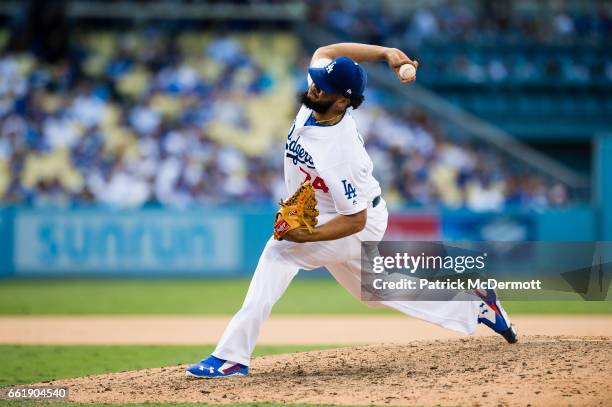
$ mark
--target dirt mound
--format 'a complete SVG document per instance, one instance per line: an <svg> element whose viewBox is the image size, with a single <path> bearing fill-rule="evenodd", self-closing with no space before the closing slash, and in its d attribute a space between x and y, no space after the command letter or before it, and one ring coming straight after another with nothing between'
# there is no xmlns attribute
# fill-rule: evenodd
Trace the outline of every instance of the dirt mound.
<svg viewBox="0 0 612 407"><path fill-rule="evenodd" d="M565 337L525 336L517 345L508 345L500 338L476 338L413 343L409 345L375 345L262 357L253 360L250 376L225 379L199 380L185 377L183 365L54 381L49 383L70 387L70 401L112 403L149 402L247 403L254 402L419 405L450 405L557 406L561 405L606 406L612 399L612 339L604 337Z"/></svg>

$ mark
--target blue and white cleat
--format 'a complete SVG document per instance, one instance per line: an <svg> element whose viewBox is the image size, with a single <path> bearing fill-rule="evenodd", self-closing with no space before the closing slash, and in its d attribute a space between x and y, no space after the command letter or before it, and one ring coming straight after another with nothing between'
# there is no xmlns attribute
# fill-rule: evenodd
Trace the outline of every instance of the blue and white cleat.
<svg viewBox="0 0 612 407"><path fill-rule="evenodd" d="M231 376L246 376L248 373L248 366L223 360L212 355L197 364L193 365L186 369L186 375L190 377L203 378L228 377Z"/></svg>
<svg viewBox="0 0 612 407"><path fill-rule="evenodd" d="M478 318L478 322L487 326L505 338L508 343L516 343L518 340L518 335L507 314L497 299L497 295L493 289L488 289L483 292L479 290L476 290L476 294L484 301L480 304L480 309Z"/></svg>

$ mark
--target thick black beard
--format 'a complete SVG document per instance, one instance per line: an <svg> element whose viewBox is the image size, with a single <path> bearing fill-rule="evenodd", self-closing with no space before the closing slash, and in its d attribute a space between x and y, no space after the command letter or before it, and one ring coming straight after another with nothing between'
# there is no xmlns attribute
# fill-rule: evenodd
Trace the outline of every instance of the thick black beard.
<svg viewBox="0 0 612 407"><path fill-rule="evenodd" d="M333 100L329 101L314 101L309 99L307 91L302 93L298 94L298 98L300 103L318 113L322 114L327 112L335 102Z"/></svg>

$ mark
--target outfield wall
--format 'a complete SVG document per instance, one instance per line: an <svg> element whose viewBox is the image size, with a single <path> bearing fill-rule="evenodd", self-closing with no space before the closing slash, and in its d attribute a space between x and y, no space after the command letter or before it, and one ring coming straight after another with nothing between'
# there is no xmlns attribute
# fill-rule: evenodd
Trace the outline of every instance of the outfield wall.
<svg viewBox="0 0 612 407"><path fill-rule="evenodd" d="M251 274L261 251L270 234L274 207L204 207L186 210L175 210L155 208L119 211L97 208L59 209L37 209L12 207L0 209L0 276L8 277L121 276L147 277L194 276L233 276ZM501 213L475 213L467 211L435 211L409 210L392 213L386 238L390 240L597 240L597 229L594 211L587 207L576 207L571 209L543 212L505 211Z"/></svg>

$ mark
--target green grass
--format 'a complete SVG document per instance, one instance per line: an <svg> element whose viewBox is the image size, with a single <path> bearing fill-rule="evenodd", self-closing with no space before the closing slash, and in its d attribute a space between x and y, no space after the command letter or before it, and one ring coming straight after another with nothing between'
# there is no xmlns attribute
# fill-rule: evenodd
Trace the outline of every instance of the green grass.
<svg viewBox="0 0 612 407"><path fill-rule="evenodd" d="M239 309L248 288L249 279L220 279L216 280L22 280L0 282L0 314L151 314L190 314L231 315ZM277 314L334 314L381 313L386 311L371 309L362 305L332 279L316 279L300 278L293 282L273 311Z"/></svg>
<svg viewBox="0 0 612 407"><path fill-rule="evenodd" d="M221 279L215 280L0 280L0 315L49 315L126 314L170 315L177 314L190 315L231 315L238 310L248 287L249 279ZM295 314L299 315L314 314L342 315L349 314L369 315L394 314L388 309L368 308L352 297L332 279L318 278L297 278L274 308L273 314ZM507 301L505 306L509 312L516 314L612 314L612 301L601 302L571 301Z"/></svg>
<svg viewBox="0 0 612 407"><path fill-rule="evenodd" d="M146 368L166 366L188 363L195 363L212 352L214 346L149 346L135 345L131 346L105 345L82 345L76 346L50 345L46 346L30 345L0 345L0 353L2 361L0 365L0 386L39 382L48 380ZM327 345L316 346L260 346L255 349L254 356L295 352L330 348L335 346Z"/></svg>

